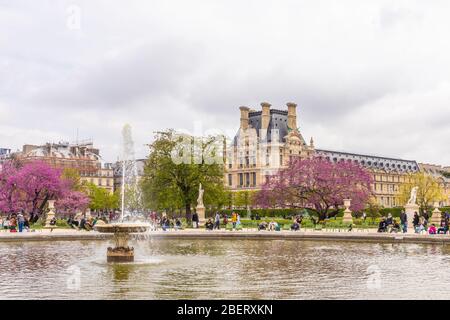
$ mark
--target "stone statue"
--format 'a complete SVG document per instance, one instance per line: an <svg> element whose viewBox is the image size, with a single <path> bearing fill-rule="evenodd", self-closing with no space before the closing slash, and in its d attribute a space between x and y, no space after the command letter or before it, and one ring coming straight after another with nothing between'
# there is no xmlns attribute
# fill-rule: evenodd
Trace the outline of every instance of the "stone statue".
<svg viewBox="0 0 450 320"><path fill-rule="evenodd" d="M413 189L412 187L411 194L410 199L409 199L407 204L410 205L415 205L417 201L417 193L419 188L418 187L414 187Z"/></svg>
<svg viewBox="0 0 450 320"><path fill-rule="evenodd" d="M197 201L197 207L203 207L204 205L203 201L204 189L202 189L202 185L200 182L199 189L199 195Z"/></svg>

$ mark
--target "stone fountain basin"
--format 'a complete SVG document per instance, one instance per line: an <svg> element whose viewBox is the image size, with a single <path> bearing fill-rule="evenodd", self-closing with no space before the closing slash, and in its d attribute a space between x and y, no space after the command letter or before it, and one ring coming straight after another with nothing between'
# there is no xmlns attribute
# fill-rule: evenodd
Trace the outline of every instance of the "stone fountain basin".
<svg viewBox="0 0 450 320"><path fill-rule="evenodd" d="M129 223L115 223L111 224L103 224L97 225L93 228L97 231L101 233L139 233L146 232L150 227L151 226L147 224Z"/></svg>

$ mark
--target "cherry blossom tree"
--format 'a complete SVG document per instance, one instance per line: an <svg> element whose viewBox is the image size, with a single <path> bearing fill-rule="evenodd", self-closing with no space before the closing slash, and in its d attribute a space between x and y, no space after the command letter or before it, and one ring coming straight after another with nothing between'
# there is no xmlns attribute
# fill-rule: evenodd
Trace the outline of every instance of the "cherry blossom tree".
<svg viewBox="0 0 450 320"><path fill-rule="evenodd" d="M84 211L88 207L90 202L89 198L86 194L82 192L69 190L64 193L63 197L62 197L56 201L55 206L58 213L69 214L73 214L80 211Z"/></svg>
<svg viewBox="0 0 450 320"><path fill-rule="evenodd" d="M275 207L308 208L317 213L320 221L337 214L339 209L343 204L343 200L347 198L352 199L351 211L359 211L363 209L372 194L371 186L372 180L372 175L359 165L349 162L342 162L334 163L322 158L316 157L316 158L292 160L287 168L279 170L277 174L270 176L257 196L256 201L259 206L264 207Z"/></svg>
<svg viewBox="0 0 450 320"><path fill-rule="evenodd" d="M61 209L65 212L83 210L87 207L89 200L87 196L81 192L74 190L73 180L62 178L62 170L53 167L45 162L38 161L34 161L25 164L20 167L16 167L12 162L3 164L0 173L0 211L7 213L15 213L19 211L23 211L30 214L30 221L36 221L39 216L44 213L46 207L49 200L56 200L57 209Z"/></svg>
<svg viewBox="0 0 450 320"><path fill-rule="evenodd" d="M63 182L61 178L61 170L52 167L46 163L39 161L34 161L25 164L16 174L16 183L21 192L22 202L23 206L22 210L30 213L30 220L34 220L35 217L42 214L47 204L48 200L56 200L62 197L67 190L68 185Z"/></svg>
<svg viewBox="0 0 450 320"><path fill-rule="evenodd" d="M21 207L20 200L20 190L17 185L17 181L16 177L18 170L13 164L12 162L7 162L2 164L0 170L0 212L6 213L10 213L17 212Z"/></svg>

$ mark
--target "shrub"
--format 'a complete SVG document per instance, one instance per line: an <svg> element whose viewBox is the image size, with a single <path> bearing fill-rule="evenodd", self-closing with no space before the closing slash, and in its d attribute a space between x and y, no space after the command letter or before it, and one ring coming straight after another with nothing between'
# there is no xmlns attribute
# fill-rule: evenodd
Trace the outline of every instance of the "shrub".
<svg viewBox="0 0 450 320"><path fill-rule="evenodd" d="M399 218L401 213L403 209L403 207L396 207L394 208L384 208L380 209L380 214L383 216L388 216L389 213L391 213L394 218Z"/></svg>

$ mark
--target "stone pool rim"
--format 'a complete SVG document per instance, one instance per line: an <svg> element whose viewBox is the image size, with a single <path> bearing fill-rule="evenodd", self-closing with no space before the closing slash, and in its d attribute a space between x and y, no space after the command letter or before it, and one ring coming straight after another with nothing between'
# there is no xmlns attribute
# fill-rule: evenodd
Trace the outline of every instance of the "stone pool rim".
<svg viewBox="0 0 450 320"><path fill-rule="evenodd" d="M428 244L450 244L450 235L428 235L406 234L386 234L355 232L331 232L309 231L300 231L296 232L288 231L281 232L255 231L171 231L169 232L157 231L143 235L136 234L131 236L138 238L143 237L150 239L171 239L214 240L278 240L301 241L343 241L381 243L405 243ZM29 241L80 241L87 240L108 241L113 239L113 234L101 233L94 231L89 232L77 231L76 233L38 232L18 234L4 233L0 233L0 243L9 242L20 242L25 243Z"/></svg>

